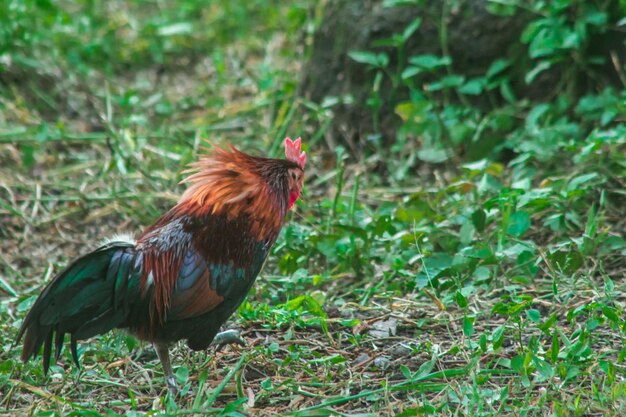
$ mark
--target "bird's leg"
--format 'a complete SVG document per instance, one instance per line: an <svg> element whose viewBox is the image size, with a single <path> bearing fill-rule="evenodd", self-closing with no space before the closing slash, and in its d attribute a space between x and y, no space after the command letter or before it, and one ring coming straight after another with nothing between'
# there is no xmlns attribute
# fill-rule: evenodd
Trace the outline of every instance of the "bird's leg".
<svg viewBox="0 0 626 417"><path fill-rule="evenodd" d="M216 346L216 352L226 345L231 344L237 344L242 346L246 345L244 341L239 335L239 331L230 329L232 330L227 330L219 333L215 336L211 344L212 345Z"/></svg>
<svg viewBox="0 0 626 417"><path fill-rule="evenodd" d="M154 346L161 363L164 373L166 380L167 387L169 391L172 396L176 396L178 392L178 388L172 369L169 354L169 349L167 344L155 343Z"/></svg>

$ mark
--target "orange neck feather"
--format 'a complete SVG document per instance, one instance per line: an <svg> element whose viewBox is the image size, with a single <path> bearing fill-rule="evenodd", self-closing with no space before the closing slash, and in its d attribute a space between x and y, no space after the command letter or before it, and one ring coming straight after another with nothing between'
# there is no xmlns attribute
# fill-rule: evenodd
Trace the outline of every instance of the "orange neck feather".
<svg viewBox="0 0 626 417"><path fill-rule="evenodd" d="M252 222L252 232L258 239L264 239L270 235L279 231L283 224L289 204L293 204L291 196L283 195L271 185L262 173L268 164L284 161L251 156L243 153L231 146L229 150L218 147L214 147L211 154L192 164L190 171L195 172L182 182L192 183L182 196L177 207L191 214L202 215L226 214L229 219L233 219L243 214L248 215Z"/></svg>

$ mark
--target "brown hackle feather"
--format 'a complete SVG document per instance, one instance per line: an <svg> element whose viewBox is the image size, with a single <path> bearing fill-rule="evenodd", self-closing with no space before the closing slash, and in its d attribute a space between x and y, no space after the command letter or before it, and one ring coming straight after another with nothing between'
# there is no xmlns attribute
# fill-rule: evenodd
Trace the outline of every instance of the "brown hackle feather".
<svg viewBox="0 0 626 417"><path fill-rule="evenodd" d="M284 213L278 213L282 209L277 207L267 183L258 170L260 166L274 160L267 158L257 157L246 154L228 144L228 149L215 145L211 153L202 157L197 161L191 164L191 168L183 172L192 174L180 182L191 184L182 196L178 205L182 211L198 214L216 214L226 213L229 219L233 219L245 213L254 219L252 232L260 240L265 239L270 232L281 227L284 220Z"/></svg>

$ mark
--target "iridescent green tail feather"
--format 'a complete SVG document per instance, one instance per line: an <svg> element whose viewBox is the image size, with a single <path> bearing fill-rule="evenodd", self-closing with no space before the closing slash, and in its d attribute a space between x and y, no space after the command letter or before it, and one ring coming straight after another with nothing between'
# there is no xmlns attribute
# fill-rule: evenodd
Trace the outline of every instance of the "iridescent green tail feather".
<svg viewBox="0 0 626 417"><path fill-rule="evenodd" d="M125 325L133 304L140 297L139 280L141 266L131 242L111 242L76 260L54 278L38 298L24 320L17 337L17 342L24 336L22 360L26 361L31 357L36 357L43 345L44 349L43 356L44 370L46 374L50 363L53 335L55 348L55 358L58 359L61 353L65 334L71 334L71 351L74 360L78 366L78 356L76 350L76 341L94 336Z"/></svg>

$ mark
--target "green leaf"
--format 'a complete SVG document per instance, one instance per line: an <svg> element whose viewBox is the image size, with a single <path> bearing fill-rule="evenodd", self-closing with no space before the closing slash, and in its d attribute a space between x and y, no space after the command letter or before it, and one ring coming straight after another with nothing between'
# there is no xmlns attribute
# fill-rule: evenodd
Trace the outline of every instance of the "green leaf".
<svg viewBox="0 0 626 417"><path fill-rule="evenodd" d="M421 416L426 415L426 414L422 412L420 408L409 408L395 415L394 417L417 417Z"/></svg>
<svg viewBox="0 0 626 417"><path fill-rule="evenodd" d="M527 73L524 79L526 84L532 84L532 83L537 76L542 72L548 69L552 66L552 63L548 61L542 60L534 67Z"/></svg>
<svg viewBox="0 0 626 417"><path fill-rule="evenodd" d="M305 312L309 313L317 317L327 317L325 312L316 299L309 295L301 295L289 301L282 305L287 309L292 311Z"/></svg>
<svg viewBox="0 0 626 417"><path fill-rule="evenodd" d="M488 348L487 343L487 338L486 334L482 333L479 339L479 345L481 349L482 353L486 353Z"/></svg>
<svg viewBox="0 0 626 417"><path fill-rule="evenodd" d="M433 358L423 363L415 374L414 377L416 379L423 377L431 373L435 366L436 362L436 358Z"/></svg>
<svg viewBox="0 0 626 417"><path fill-rule="evenodd" d="M533 355L532 361L541 376L547 379L551 378L554 374L554 370L553 369L548 362L538 357Z"/></svg>
<svg viewBox="0 0 626 417"><path fill-rule="evenodd" d="M539 311L535 309L530 309L526 310L527 317L533 322L536 323L540 321L541 319L541 315Z"/></svg>
<svg viewBox="0 0 626 417"><path fill-rule="evenodd" d="M35 147L29 144L24 144L19 147L21 153L21 157L22 163L24 167L29 169L33 167L35 163Z"/></svg>
<svg viewBox="0 0 626 417"><path fill-rule="evenodd" d="M389 59L387 55L383 53L378 53L367 51L349 51L348 54L350 58L357 62L370 65L374 67L386 67L389 61Z"/></svg>
<svg viewBox="0 0 626 417"><path fill-rule="evenodd" d="M408 79L424 71L423 70L423 69L419 67L413 66L409 66L403 70L401 74L401 78L404 80Z"/></svg>
<svg viewBox="0 0 626 417"><path fill-rule="evenodd" d="M411 380L413 377L412 373L409 368L405 365L400 365L399 368L404 377L408 380Z"/></svg>
<svg viewBox="0 0 626 417"><path fill-rule="evenodd" d="M436 91L460 86L464 81L466 77L459 75L452 74L454 75L449 75L442 78L438 81L425 85L425 90L430 91Z"/></svg>
<svg viewBox="0 0 626 417"><path fill-rule="evenodd" d="M511 368L521 374L525 373L524 363L526 354L522 354L516 356L511 359Z"/></svg>
<svg viewBox="0 0 626 417"><path fill-rule="evenodd" d="M599 320L594 318L587 321L586 325L586 329L589 331L593 331L599 327L601 323L600 322Z"/></svg>
<svg viewBox="0 0 626 417"><path fill-rule="evenodd" d="M471 218L473 224L475 228L479 233L483 232L485 228L486 216L486 212L482 209L479 208L472 213Z"/></svg>
<svg viewBox="0 0 626 417"><path fill-rule="evenodd" d="M548 256L549 260L557 270L559 270L566 274L572 274L582 267L584 262L582 255L578 251L574 250L567 251L565 250L559 250L554 252L553 252Z"/></svg>
<svg viewBox="0 0 626 417"><path fill-rule="evenodd" d="M598 251L599 255L606 255L612 252L620 250L626 249L626 240L620 236L610 235L605 238L599 246Z"/></svg>
<svg viewBox="0 0 626 417"><path fill-rule="evenodd" d="M553 334L551 348L550 347L551 360L553 364L556 364L558 360L558 356L560 351L560 340L556 331L554 331Z"/></svg>
<svg viewBox="0 0 626 417"><path fill-rule="evenodd" d="M530 128L539 128L540 124L539 122L542 116L550 110L550 105L543 103L535 106L531 109L526 118L526 125Z"/></svg>
<svg viewBox="0 0 626 417"><path fill-rule="evenodd" d="M463 309L467 307L468 303L466 297L460 292L462 291L457 291L455 294L456 301L459 306L459 307Z"/></svg>
<svg viewBox="0 0 626 417"><path fill-rule="evenodd" d="M615 285L613 280L607 277L606 281L605 282L605 293L610 296L611 295L613 294L615 289Z"/></svg>
<svg viewBox="0 0 626 417"><path fill-rule="evenodd" d="M620 321L620 316L615 308L609 306L603 305L602 308L602 313L611 321L615 323L619 323Z"/></svg>
<svg viewBox="0 0 626 417"><path fill-rule="evenodd" d="M608 16L606 12L597 10L588 10L583 16L584 21L591 25L598 26L603 26L607 24L608 20Z"/></svg>
<svg viewBox="0 0 626 417"><path fill-rule="evenodd" d="M418 150L417 155L420 160L431 163L440 163L445 161L449 159L450 155L446 149L428 148Z"/></svg>
<svg viewBox="0 0 626 417"><path fill-rule="evenodd" d="M450 65L452 61L450 57L442 57L431 54L423 54L415 56L409 58L409 62L414 65L418 67L422 68L426 70L432 70Z"/></svg>
<svg viewBox="0 0 626 417"><path fill-rule="evenodd" d="M517 99L513 90L510 83L506 80L501 83L500 84L500 92L505 99L511 104L515 103Z"/></svg>
<svg viewBox="0 0 626 417"><path fill-rule="evenodd" d="M465 221L461 227L459 235L460 242L465 245L466 245L472 242L474 235L475 229L472 223L468 221Z"/></svg>
<svg viewBox="0 0 626 417"><path fill-rule="evenodd" d="M511 65L508 61L509 60L501 59L496 59L490 66L485 74L488 79L492 78L497 75L501 73L507 68Z"/></svg>
<svg viewBox="0 0 626 417"><path fill-rule="evenodd" d="M473 319L469 317L464 317L463 324L463 332L465 336L469 337L473 336L474 332Z"/></svg>
<svg viewBox="0 0 626 417"><path fill-rule="evenodd" d="M504 337L505 327L503 326L498 326L492 333L492 342L494 350L495 350L501 347L504 341Z"/></svg>
<svg viewBox="0 0 626 417"><path fill-rule="evenodd" d="M538 326L543 332L548 333L550 328L556 323L557 319L557 315L558 314L554 313L550 315L550 317L541 324Z"/></svg>
<svg viewBox="0 0 626 417"><path fill-rule="evenodd" d="M478 266L472 275L473 279L478 283L489 280L491 277L492 272L491 271L489 267L483 266Z"/></svg>
<svg viewBox="0 0 626 417"><path fill-rule="evenodd" d="M402 38L405 43L417 30L421 25L422 21L421 17L417 17L406 27L402 34Z"/></svg>
<svg viewBox="0 0 626 417"><path fill-rule="evenodd" d="M184 384L188 381L189 377L189 371L187 367L183 365L184 366L179 366L175 373L176 380L178 384Z"/></svg>
<svg viewBox="0 0 626 417"><path fill-rule="evenodd" d="M587 184L599 177L599 173L594 172L586 174L580 175L574 178L568 183L567 190L570 191L579 190L584 183L589 185L585 189L589 188L593 184Z"/></svg>
<svg viewBox="0 0 626 417"><path fill-rule="evenodd" d="M484 78L477 78L468 81L460 87L459 87L458 91L463 94L472 95L480 95L483 91L485 84Z"/></svg>
<svg viewBox="0 0 626 417"><path fill-rule="evenodd" d="M530 228L531 224L531 220L530 216L527 212L523 211L517 211L510 216L509 221L507 228L507 233L513 236L517 237L521 237Z"/></svg>
<svg viewBox="0 0 626 417"><path fill-rule="evenodd" d="M30 309L37 298L37 295L34 295L27 298L20 302L17 306L17 311L20 312L24 312Z"/></svg>
<svg viewBox="0 0 626 417"><path fill-rule="evenodd" d="M422 196L421 194L412 195L409 200L405 205L398 208L395 213L396 219L403 222L412 223L416 221L420 221L426 218L431 218L435 213L428 203Z"/></svg>
<svg viewBox="0 0 626 417"><path fill-rule="evenodd" d="M567 370L566 377L564 382L576 378L580 373L580 368L579 368L576 366L570 366Z"/></svg>
<svg viewBox="0 0 626 417"><path fill-rule="evenodd" d="M423 260L423 269L417 274L416 279L417 285L419 289L426 287L432 280L445 272L452 264L453 257L446 253L435 253Z"/></svg>

